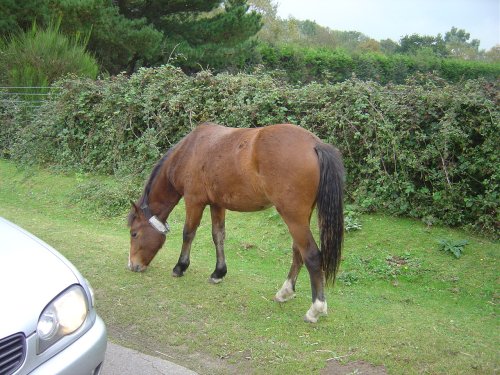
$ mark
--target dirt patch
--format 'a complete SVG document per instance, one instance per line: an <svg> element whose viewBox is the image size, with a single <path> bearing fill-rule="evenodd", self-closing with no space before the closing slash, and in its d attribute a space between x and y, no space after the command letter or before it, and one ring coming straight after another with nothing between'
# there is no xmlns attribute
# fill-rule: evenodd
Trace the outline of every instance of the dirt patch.
<svg viewBox="0 0 500 375"><path fill-rule="evenodd" d="M322 375L347 375L351 374L362 375L386 375L388 374L384 366L376 366L366 362L362 361L358 361L350 362L344 365L339 362L335 360L327 361L327 366L319 373Z"/></svg>
<svg viewBox="0 0 500 375"><path fill-rule="evenodd" d="M408 259L402 257L396 256L391 256L386 259L386 261L388 265L397 266L402 266L408 264Z"/></svg>

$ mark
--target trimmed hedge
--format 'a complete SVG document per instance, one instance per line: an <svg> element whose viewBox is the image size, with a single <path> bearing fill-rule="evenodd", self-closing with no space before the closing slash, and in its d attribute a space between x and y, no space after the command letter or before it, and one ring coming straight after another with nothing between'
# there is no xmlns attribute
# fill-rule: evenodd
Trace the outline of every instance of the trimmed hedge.
<svg viewBox="0 0 500 375"><path fill-rule="evenodd" d="M457 82L468 79L484 78L491 81L497 80L500 76L500 63L477 61L469 61L460 59L440 58L431 55L427 56L416 56L396 54L388 55L377 53L350 54L346 51L317 48L305 48L289 45L276 46L262 42L258 47L263 66L270 70L280 70L282 77L292 82L310 82L314 81L334 83L343 81L351 78L353 74L358 78L364 80L372 80L383 84L392 83L404 83L406 79L417 73L433 73L451 82Z"/></svg>
<svg viewBox="0 0 500 375"><path fill-rule="evenodd" d="M69 79L57 83L63 89L58 97L46 103L26 127L19 127L16 132L0 133L2 147L0 153L20 161L100 173L133 176L144 179L157 159L201 121L213 121L233 127L255 127L275 123L292 122L310 130L326 141L338 146L343 153L347 172L347 197L366 210L376 210L423 219L429 223L474 227L499 236L498 214L500 169L498 146L500 142L500 115L498 103L498 85L481 80L469 80L456 85L432 76L417 76L403 85L385 85L353 79L335 85L312 83L298 88L265 74L215 75L205 71L191 77L168 65L155 69L143 69L130 77L120 76L98 81ZM0 115L12 124L18 114L4 108ZM6 134L14 140L6 143Z"/></svg>

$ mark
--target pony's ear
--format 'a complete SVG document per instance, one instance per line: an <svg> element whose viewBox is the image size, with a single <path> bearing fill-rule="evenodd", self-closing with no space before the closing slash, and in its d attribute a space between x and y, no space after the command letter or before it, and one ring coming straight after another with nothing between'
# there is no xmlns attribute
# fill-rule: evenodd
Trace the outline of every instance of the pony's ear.
<svg viewBox="0 0 500 375"><path fill-rule="evenodd" d="M139 215L140 211L139 207L138 207L131 199L130 202L132 206L132 207L137 215Z"/></svg>

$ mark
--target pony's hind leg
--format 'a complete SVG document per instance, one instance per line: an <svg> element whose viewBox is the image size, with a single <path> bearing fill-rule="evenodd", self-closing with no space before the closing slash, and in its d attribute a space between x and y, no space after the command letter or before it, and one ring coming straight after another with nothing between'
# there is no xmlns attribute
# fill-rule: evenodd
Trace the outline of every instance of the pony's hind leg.
<svg viewBox="0 0 500 375"><path fill-rule="evenodd" d="M310 277L312 298L312 304L303 319L307 322L315 323L321 315L327 315L327 305L324 293L324 273L322 269L322 265L321 254L309 228L309 221L300 221L284 216L283 217L288 226L290 232L294 241L294 245L299 251L302 259L308 271Z"/></svg>
<svg viewBox="0 0 500 375"><path fill-rule="evenodd" d="M177 263L172 272L172 276L177 277L183 276L184 273L189 266L190 262L190 253L192 242L195 236L198 227L201 221L202 216L204 207L197 205L191 205L186 201L186 218L184 227L183 232L183 243L180 256Z"/></svg>
<svg viewBox="0 0 500 375"><path fill-rule="evenodd" d="M308 271L310 276L312 297L312 304L304 317L304 321L312 323L316 323L320 316L327 314L327 305L324 293L324 273L322 269L320 252L313 238L312 243L304 255L304 262Z"/></svg>
<svg viewBox="0 0 500 375"><path fill-rule="evenodd" d="M216 250L216 267L209 280L212 283L216 284L222 281L227 272L227 268L225 260L224 248L225 232L225 209L217 206L210 206L211 211L212 227L212 236L213 240Z"/></svg>
<svg viewBox="0 0 500 375"><path fill-rule="evenodd" d="M295 297L295 287L298 275L303 264L302 257L298 248L294 242L292 247L293 253L293 259L291 267L288 276L280 290L276 294L274 298L275 302L285 302Z"/></svg>

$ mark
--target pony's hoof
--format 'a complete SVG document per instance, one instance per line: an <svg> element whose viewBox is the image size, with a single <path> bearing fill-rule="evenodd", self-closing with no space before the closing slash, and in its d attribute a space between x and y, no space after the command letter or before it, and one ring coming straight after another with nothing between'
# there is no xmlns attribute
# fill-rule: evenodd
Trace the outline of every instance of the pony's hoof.
<svg viewBox="0 0 500 375"><path fill-rule="evenodd" d="M316 316L316 318L308 315L307 313L303 318L304 322L309 323L317 323L318 319Z"/></svg>
<svg viewBox="0 0 500 375"><path fill-rule="evenodd" d="M218 284L222 282L223 280L223 278L217 278L211 277L208 279L209 283L214 284Z"/></svg>
<svg viewBox="0 0 500 375"><path fill-rule="evenodd" d="M285 302L295 297L295 293L293 285L290 280L286 280L283 285L281 289L277 292L274 298L274 301L281 303Z"/></svg>
<svg viewBox="0 0 500 375"><path fill-rule="evenodd" d="M186 270L188 269L189 265L189 261L187 262L181 263L177 263L174 267L172 271L172 276L175 277L179 277L183 276Z"/></svg>
<svg viewBox="0 0 500 375"><path fill-rule="evenodd" d="M325 315L327 315L327 305L325 301L322 301L316 300L311 306L304 317L304 321L308 323L315 323L317 322L319 317Z"/></svg>
<svg viewBox="0 0 500 375"><path fill-rule="evenodd" d="M295 297L295 293L290 294L285 296L281 295L278 292L273 299L275 302L282 303L286 302L294 298Z"/></svg>

